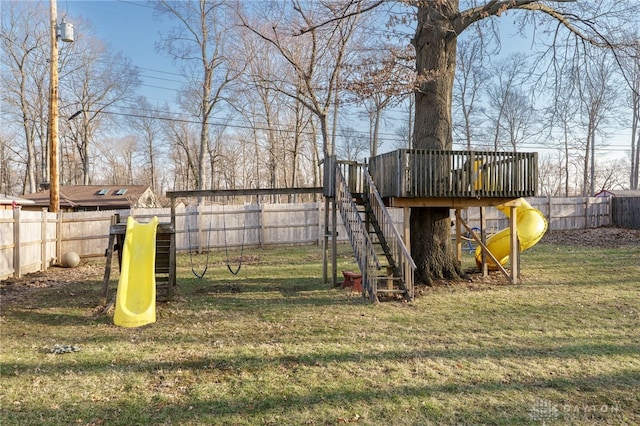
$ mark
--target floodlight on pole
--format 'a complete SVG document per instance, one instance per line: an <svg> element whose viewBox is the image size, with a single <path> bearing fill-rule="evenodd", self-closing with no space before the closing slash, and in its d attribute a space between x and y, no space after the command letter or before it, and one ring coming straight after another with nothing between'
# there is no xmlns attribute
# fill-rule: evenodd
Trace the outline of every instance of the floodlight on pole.
<svg viewBox="0 0 640 426"><path fill-rule="evenodd" d="M49 189L50 193L49 212L59 212L59 176L58 171L59 167L58 152L58 38L65 42L74 42L73 24L66 22L63 17L62 24L58 27L57 18L57 0L50 0L51 51L50 60L50 79L48 133L50 154L49 158L50 182Z"/></svg>

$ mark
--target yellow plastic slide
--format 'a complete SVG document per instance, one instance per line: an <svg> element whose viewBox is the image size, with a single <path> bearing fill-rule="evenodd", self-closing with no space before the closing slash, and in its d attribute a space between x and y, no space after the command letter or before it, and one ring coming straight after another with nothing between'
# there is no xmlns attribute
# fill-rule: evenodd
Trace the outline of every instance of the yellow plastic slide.
<svg viewBox="0 0 640 426"><path fill-rule="evenodd" d="M126 233L122 255L121 270L117 291L114 318L114 324L124 327L138 327L156 322L156 286L155 277L156 235L159 218L155 217L148 223L139 223L130 215L127 221Z"/></svg>
<svg viewBox="0 0 640 426"><path fill-rule="evenodd" d="M543 214L538 210L534 208L524 199L520 199L520 206L516 207L515 211L516 215L516 225L519 243L519 251L521 252L528 249L538 243L545 233L547 229L547 222ZM486 243L488 249L503 266L508 262L510 251L510 227L500 231L488 239ZM475 254L477 264L481 266L482 260L482 252L481 247L477 247ZM508 217L510 217L510 207L502 205L496 207ZM487 260L489 269L499 269L488 257Z"/></svg>

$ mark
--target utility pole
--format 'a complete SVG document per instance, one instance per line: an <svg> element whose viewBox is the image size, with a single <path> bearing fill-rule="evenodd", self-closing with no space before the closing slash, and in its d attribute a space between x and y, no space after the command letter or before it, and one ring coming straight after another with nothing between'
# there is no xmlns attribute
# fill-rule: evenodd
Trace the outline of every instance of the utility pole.
<svg viewBox="0 0 640 426"><path fill-rule="evenodd" d="M51 28L50 81L48 130L50 154L49 160L50 162L49 166L50 174L49 179L50 183L49 188L50 196L49 211L58 213L60 204L59 193L59 176L58 172L59 166L58 161L58 50L57 5L57 0L50 0Z"/></svg>
<svg viewBox="0 0 640 426"><path fill-rule="evenodd" d="M50 65L49 119L48 121L49 163L49 168L50 172L49 181L50 200L49 207L50 212L58 212L60 203L59 190L60 185L59 181L58 136L58 57L58 36L57 9L57 0L50 0L50 20L51 42ZM73 42L74 38L73 33L73 27L70 23L65 23L63 18L61 39L65 42Z"/></svg>

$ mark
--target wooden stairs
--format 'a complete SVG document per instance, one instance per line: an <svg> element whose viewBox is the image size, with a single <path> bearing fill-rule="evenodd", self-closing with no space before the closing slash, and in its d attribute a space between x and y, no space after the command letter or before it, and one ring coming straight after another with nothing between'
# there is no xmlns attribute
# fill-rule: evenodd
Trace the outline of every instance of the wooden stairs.
<svg viewBox="0 0 640 426"><path fill-rule="evenodd" d="M401 297L407 300L413 300L413 277L415 265L406 247L365 166L361 165L345 169L336 164L335 173L335 203L340 214L362 275L362 293L364 297L377 302L382 297ZM353 182L362 183L354 188ZM351 174L346 179L345 174ZM352 175L358 172L358 176Z"/></svg>

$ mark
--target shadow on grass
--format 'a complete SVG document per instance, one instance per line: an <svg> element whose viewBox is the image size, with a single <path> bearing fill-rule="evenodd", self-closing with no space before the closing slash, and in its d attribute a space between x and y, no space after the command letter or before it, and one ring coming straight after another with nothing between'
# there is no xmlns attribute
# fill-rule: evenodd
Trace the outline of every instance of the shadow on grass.
<svg viewBox="0 0 640 426"><path fill-rule="evenodd" d="M92 317L79 313L75 314L59 312L40 312L36 310L31 310L11 309L7 314L14 318L23 322L23 323L40 324L48 326L86 326L91 323L95 322Z"/></svg>
<svg viewBox="0 0 640 426"><path fill-rule="evenodd" d="M566 396L577 389L608 387L610 392L628 393L640 383L640 371L624 371L616 374L603 374L581 377L556 377L549 379L537 377L506 383L501 380L488 380L478 383L463 383L407 384L390 387L366 387L350 388L348 384L343 387L336 387L332 384L322 383L300 390L283 389L267 394L256 389L256 396L240 396L228 393L194 397L185 396L178 404L163 399L160 395L152 401L131 397L115 398L105 403L87 401L62 404L55 409L39 407L19 407L29 413L22 415L13 405L3 409L4 424L20 424L22 417L49 419L54 419L59 423L77 423L79 415L89 416L111 425L146 424L163 424L195 420L201 424L222 424L258 421L263 424L269 416L279 416L281 422L290 417L302 420L306 416L314 416L313 423L333 424L342 423L337 419L316 417L323 415L323 407L330 407L339 412L348 413L355 409L367 407L370 417L365 422L380 421L387 413L377 411L376 405L383 407L391 401L396 400L413 402L426 401L430 398L450 398L445 395L460 395L477 401L473 396L483 397L488 393L516 393L536 397L549 388ZM524 424L532 422L529 416L531 406L536 400L531 400L529 405L507 401L491 411L481 404L469 404L455 412L441 413L434 419L433 413L426 411L411 414L414 420L458 421L469 420L483 424Z"/></svg>
<svg viewBox="0 0 640 426"><path fill-rule="evenodd" d="M461 349L439 348L429 348L410 350L397 350L357 352L340 351L320 353L316 352L294 355L281 354L277 355L245 355L227 354L218 357L212 348L211 355L199 356L180 361L173 360L146 362L139 359L130 362L122 358L115 364L110 360L83 359L81 363L71 357L62 359L48 367L46 374L57 375L70 369L85 373L116 370L131 372L178 371L183 370L232 372L259 372L268 367L281 367L291 369L302 366L311 367L345 363L393 362L404 363L411 361L440 360L458 361L463 360L470 362L485 360L499 361L505 359L517 360L532 359L575 359L581 356L626 356L640 353L640 344L594 343L577 343L575 338L567 339L562 343L558 343L559 338L553 340L554 344L544 341L537 344L531 343L490 348L465 348ZM10 364L0 363L0 371L5 371L10 366L14 369L24 371L35 368L37 364L12 361ZM163 342L163 338L153 338L154 342ZM171 337L167 336L167 343L171 342ZM635 372L640 376L640 371Z"/></svg>

